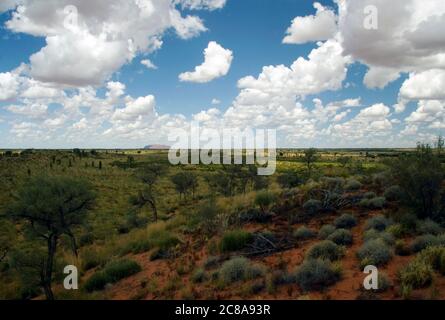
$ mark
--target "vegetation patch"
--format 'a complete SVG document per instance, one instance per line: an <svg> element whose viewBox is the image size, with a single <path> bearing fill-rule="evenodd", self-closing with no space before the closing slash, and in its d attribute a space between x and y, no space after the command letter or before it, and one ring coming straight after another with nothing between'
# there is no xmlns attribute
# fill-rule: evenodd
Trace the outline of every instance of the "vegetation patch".
<svg viewBox="0 0 445 320"><path fill-rule="evenodd" d="M315 245L310 248L306 255L306 259L323 259L333 261L338 260L344 256L344 249L340 246L329 240L324 240Z"/></svg>
<svg viewBox="0 0 445 320"><path fill-rule="evenodd" d="M327 260L319 259L306 259L297 269L295 273L295 280L299 287L304 291L321 290L336 283L341 277L341 269L338 265L331 262Z"/></svg>

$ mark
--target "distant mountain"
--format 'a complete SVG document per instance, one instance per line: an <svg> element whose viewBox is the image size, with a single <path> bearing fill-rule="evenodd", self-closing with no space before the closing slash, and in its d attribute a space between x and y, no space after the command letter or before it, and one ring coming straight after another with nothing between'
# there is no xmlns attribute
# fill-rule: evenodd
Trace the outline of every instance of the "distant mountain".
<svg viewBox="0 0 445 320"><path fill-rule="evenodd" d="M163 145L159 145L155 144L156 145L148 145L143 148L146 150L163 150L170 149L170 146Z"/></svg>

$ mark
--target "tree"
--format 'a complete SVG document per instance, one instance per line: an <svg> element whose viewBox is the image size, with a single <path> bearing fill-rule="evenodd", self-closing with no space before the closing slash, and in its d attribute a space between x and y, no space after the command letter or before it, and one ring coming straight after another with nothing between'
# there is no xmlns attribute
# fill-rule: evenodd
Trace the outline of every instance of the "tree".
<svg viewBox="0 0 445 320"><path fill-rule="evenodd" d="M439 218L438 215L441 209L441 198L440 200L441 187L444 177L444 172L439 157L433 151L431 146L419 144L415 153L400 156L400 158L392 163L391 171L397 183L405 193L404 202L415 210L419 218Z"/></svg>
<svg viewBox="0 0 445 320"><path fill-rule="evenodd" d="M313 164L317 161L318 157L317 156L318 151L314 148L309 148L311 149L306 149L304 152L304 158L303 156L304 162L305 162L309 173L313 172L312 171Z"/></svg>
<svg viewBox="0 0 445 320"><path fill-rule="evenodd" d="M150 164L152 165L142 167L136 174L140 181L144 184L144 188L139 191L137 195L130 198L130 202L135 205L141 208L148 204L151 208L153 212L153 216L155 223L158 218L156 197L157 199L157 192L155 186L158 180L165 170L164 166L157 164Z"/></svg>
<svg viewBox="0 0 445 320"><path fill-rule="evenodd" d="M58 243L62 235L66 235L71 239L73 251L77 256L77 250L76 241L72 230L76 226L82 224L88 211L93 203L95 196L90 185L82 180L66 177L51 177L41 176L32 179L20 189L15 201L6 212L8 216L15 221L24 222L31 232L32 236L42 239L46 242L47 251L45 261L42 263L40 275L41 276L40 283L44 290L47 299L52 300L54 297L51 287L54 260Z"/></svg>
<svg viewBox="0 0 445 320"><path fill-rule="evenodd" d="M4 260L13 246L15 242L16 238L16 230L15 226L11 222L7 221L0 220L0 263Z"/></svg>
<svg viewBox="0 0 445 320"><path fill-rule="evenodd" d="M436 147L438 156L441 157L442 155L443 150L445 146L445 141L443 137L441 136L439 136L436 143Z"/></svg>
<svg viewBox="0 0 445 320"><path fill-rule="evenodd" d="M179 193L181 199L182 194L183 195L185 199L189 193L193 193L192 194L193 197L198 186L198 180L197 175L193 173L188 171L184 171L176 174L171 177L171 180L175 186L176 191Z"/></svg>

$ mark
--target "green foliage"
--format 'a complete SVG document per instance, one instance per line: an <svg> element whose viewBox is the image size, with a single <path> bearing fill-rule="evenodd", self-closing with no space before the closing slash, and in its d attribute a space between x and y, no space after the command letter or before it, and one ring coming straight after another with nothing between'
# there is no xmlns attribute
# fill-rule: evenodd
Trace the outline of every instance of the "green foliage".
<svg viewBox="0 0 445 320"><path fill-rule="evenodd" d="M316 236L315 232L304 226L302 226L293 232L293 236L298 240L307 240L315 237Z"/></svg>
<svg viewBox="0 0 445 320"><path fill-rule="evenodd" d="M302 290L306 291L317 290L321 290L327 287L336 283L341 277L341 270L338 266L334 265L329 261L320 259L310 259L304 261L297 269L295 273L295 280L298 285Z"/></svg>
<svg viewBox="0 0 445 320"><path fill-rule="evenodd" d="M320 212L323 206L321 201L315 199L311 199L309 200L303 204L303 208L306 213L311 216L313 216L319 212Z"/></svg>
<svg viewBox="0 0 445 320"><path fill-rule="evenodd" d="M268 191L261 191L257 193L255 197L255 204L260 207L263 212L267 212L267 211L272 204L276 201L276 198L274 194Z"/></svg>
<svg viewBox="0 0 445 320"><path fill-rule="evenodd" d="M379 266L384 265L392 259L393 255L391 248L381 239L374 239L376 240L371 240L367 242L358 250L357 255L360 260L362 266L370 265Z"/></svg>
<svg viewBox="0 0 445 320"><path fill-rule="evenodd" d="M289 189L294 188L300 186L303 182L303 180L299 177L297 173L293 171L286 171L277 176L277 181L282 188L285 189Z"/></svg>
<svg viewBox="0 0 445 320"><path fill-rule="evenodd" d="M415 259L400 271L398 276L401 286L401 292L409 292L414 289L422 288L431 285L434 275L433 268L427 262Z"/></svg>
<svg viewBox="0 0 445 320"><path fill-rule="evenodd" d="M264 268L258 265L253 264L247 259L243 257L235 257L230 260L226 261L221 267L218 273L219 280L220 280L222 285L225 286L229 285L235 282L253 279L260 277L264 274Z"/></svg>
<svg viewBox="0 0 445 320"><path fill-rule="evenodd" d="M330 236L331 234L335 232L336 228L335 226L331 225L323 225L320 229L318 235L319 238L323 240L324 240Z"/></svg>
<svg viewBox="0 0 445 320"><path fill-rule="evenodd" d="M362 184L358 181L354 179L348 179L344 187L346 191L355 191L360 190L360 189L362 186Z"/></svg>
<svg viewBox="0 0 445 320"><path fill-rule="evenodd" d="M439 244L439 239L435 236L431 234L425 234L427 235L422 235L415 238L411 245L411 250L416 253L421 251L427 248L427 247L434 246Z"/></svg>
<svg viewBox="0 0 445 320"><path fill-rule="evenodd" d="M395 244L395 253L400 256L408 256L412 253L410 248L404 240L397 240Z"/></svg>
<svg viewBox="0 0 445 320"><path fill-rule="evenodd" d="M111 262L106 265L103 270L95 273L85 282L84 287L87 292L90 292L98 290L102 290L108 284L113 284L125 278L137 273L141 271L141 267L135 261L123 259L125 260L122 260Z"/></svg>
<svg viewBox="0 0 445 320"><path fill-rule="evenodd" d="M335 219L334 223L337 228L348 229L355 227L357 224L357 220L353 215L349 214L344 214L339 217Z"/></svg>
<svg viewBox="0 0 445 320"><path fill-rule="evenodd" d="M375 229L375 230L379 231L383 231L392 224L390 220L384 216L382 215L378 215L369 219L368 219L365 225L365 230Z"/></svg>
<svg viewBox="0 0 445 320"><path fill-rule="evenodd" d="M383 197L374 197L376 198L368 199L365 198L360 201L359 205L362 207L374 210L381 209L382 209L385 207L386 203L386 199Z"/></svg>
<svg viewBox="0 0 445 320"><path fill-rule="evenodd" d="M404 200L405 204L413 208L420 218L437 218L442 207L440 195L441 187L444 177L444 172L439 157L433 151L429 145L419 145L415 153L402 156L396 161L392 162L392 174L403 191L405 195Z"/></svg>
<svg viewBox="0 0 445 320"><path fill-rule="evenodd" d="M365 242L371 241L374 240L379 239L383 240L386 244L391 246L395 244L395 240L394 236L390 233L385 231L379 231L375 229L370 229L365 232L363 237Z"/></svg>
<svg viewBox="0 0 445 320"><path fill-rule="evenodd" d="M325 240L316 244L309 249L306 255L306 258L311 259L323 259L333 261L338 260L344 256L344 251L342 247L329 240Z"/></svg>
<svg viewBox="0 0 445 320"><path fill-rule="evenodd" d="M218 217L220 208L217 205L213 199L212 199L200 207L193 218L194 222L198 225L203 233L209 236L215 233L219 227L219 221Z"/></svg>
<svg viewBox="0 0 445 320"><path fill-rule="evenodd" d="M417 232L422 235L423 234L427 234L438 235L442 233L443 232L443 228L440 225L433 221L429 219L425 220L418 223L417 228Z"/></svg>
<svg viewBox="0 0 445 320"><path fill-rule="evenodd" d="M384 197L389 201L398 201L402 199L403 195L403 190L397 184L386 189L384 193Z"/></svg>
<svg viewBox="0 0 445 320"><path fill-rule="evenodd" d="M349 230L343 229L338 229L331 234L327 239L337 244L338 245L343 245L347 246L352 245L353 241L353 237L351 232Z"/></svg>
<svg viewBox="0 0 445 320"><path fill-rule="evenodd" d="M207 277L205 271L201 268L199 268L193 273L191 277L191 281L194 283L201 283L205 281Z"/></svg>
<svg viewBox="0 0 445 320"><path fill-rule="evenodd" d="M187 197L190 193L194 195L198 186L198 180L197 176L193 172L187 171L182 171L170 177L173 183L177 192L182 196Z"/></svg>
<svg viewBox="0 0 445 320"><path fill-rule="evenodd" d="M221 252L230 252L237 251L243 249L251 240L252 242L252 234L248 232L241 230L232 230L234 231L229 231L224 234L222 240L221 238L220 247Z"/></svg>

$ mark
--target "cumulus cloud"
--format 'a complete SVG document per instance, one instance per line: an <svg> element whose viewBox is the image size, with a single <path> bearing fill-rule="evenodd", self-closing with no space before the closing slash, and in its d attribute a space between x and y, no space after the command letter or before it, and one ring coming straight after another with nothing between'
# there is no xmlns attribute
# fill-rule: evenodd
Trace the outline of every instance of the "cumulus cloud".
<svg viewBox="0 0 445 320"><path fill-rule="evenodd" d="M283 43L290 44L301 44L309 42L327 40L333 37L337 31L337 16L333 11L323 6L319 3L315 1L314 6L316 10L316 14L314 15L303 17L297 17L293 20L291 25L287 30L285 38L283 39Z"/></svg>
<svg viewBox="0 0 445 320"><path fill-rule="evenodd" d="M208 43L208 47L204 51L204 57L205 59L202 65L197 66L193 72L186 72L179 75L180 81L187 82L206 83L211 81L217 78L227 75L230 69L233 58L233 53L229 50L224 48L216 42L212 41Z"/></svg>
<svg viewBox="0 0 445 320"><path fill-rule="evenodd" d="M46 45L39 51L30 57L30 75L37 80L71 86L100 85L125 64L131 61L140 53L149 53L162 47L162 36L169 29L174 29L180 38L186 39L196 36L200 33L207 30L200 18L192 15L183 16L176 6L177 0L134 0L121 2L117 0L103 1L63 0L40 1L22 0L17 8L13 11L12 18L6 22L6 26L10 31L45 37ZM224 6L224 2L202 1L182 2L185 7L211 9ZM2 10L14 7L11 3Z"/></svg>
<svg viewBox="0 0 445 320"><path fill-rule="evenodd" d="M227 0L177 0L177 2L181 4L183 8L187 8L193 10L207 9L208 10L214 10L223 8L225 5Z"/></svg>
<svg viewBox="0 0 445 320"><path fill-rule="evenodd" d="M409 77L403 84L401 88L400 93L401 98L411 100L431 99L435 100L440 99L445 99L445 70L437 69L433 69L422 72L416 73L411 73Z"/></svg>
<svg viewBox="0 0 445 320"><path fill-rule="evenodd" d="M145 66L148 69L157 69L157 67L152 61L148 59L143 59L145 60L141 60L141 64Z"/></svg>
<svg viewBox="0 0 445 320"><path fill-rule="evenodd" d="M7 100L15 97L19 88L19 83L18 79L16 75L10 72L6 72L4 73L0 73L0 101L5 100Z"/></svg>

